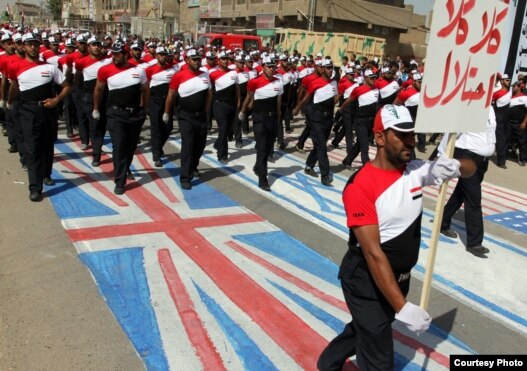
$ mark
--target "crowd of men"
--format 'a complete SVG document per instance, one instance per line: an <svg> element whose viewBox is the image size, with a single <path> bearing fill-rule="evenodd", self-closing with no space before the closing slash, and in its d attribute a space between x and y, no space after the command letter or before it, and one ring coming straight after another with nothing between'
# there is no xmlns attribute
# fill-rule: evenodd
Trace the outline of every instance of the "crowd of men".
<svg viewBox="0 0 527 371"><path fill-rule="evenodd" d="M336 147L345 137L347 155L341 165L348 168L359 154L363 167L352 175L344 190L343 197L351 239L339 273L347 305L353 313L353 319L322 353L317 365L320 370L340 370L348 358L355 353L360 369L393 369L393 344L391 324L396 318L417 333L426 331L432 319L427 312L406 300L412 267L416 264L421 240L422 197L421 187L460 177L455 190L447 204L440 232L454 239L458 234L450 228L452 215L464 202L467 228L467 252L483 258L490 251L482 245L481 185L491 154L497 152L497 166L505 169L508 151L519 149L518 163L523 167L527 161L527 99L523 75L513 85L508 75L499 75L485 132L458 134L454 159L441 155L433 161L416 160L415 150L426 153L426 135L418 134L416 143L414 131L424 66L414 61L344 57L338 69L331 59L320 54L303 56L297 53L219 48L140 40L79 34L62 35L59 31L15 33L5 29L1 33L0 71L2 75L0 105L4 113L9 151L18 154L22 167L28 171L30 201L41 201L43 185L52 185L53 147L57 138L59 117L64 119L68 139L78 135L82 151L91 150L92 167L100 167L104 135L108 131L111 137L115 195L125 194L127 180L134 179L130 169L145 119L149 116L152 159L155 167L163 167L163 148L177 121L181 138L180 183L182 189L191 191L193 178L200 177L199 164L214 119L219 132L214 146L219 164L228 165L230 139L238 149L244 145L243 136L253 131L256 144L256 160L253 169L262 190L272 191L268 180L268 162L272 162L274 149L287 147L284 133L292 133L292 119L302 110L306 122L295 148L302 153L308 137L314 146L306 159L304 174L321 179L323 186L330 186L333 180L328 159L328 143L332 130L336 133L330 143ZM376 157L370 161L368 150L373 140L377 148ZM428 141L434 142L438 134L433 134ZM252 129L247 118L252 116Z"/></svg>
<svg viewBox="0 0 527 371"><path fill-rule="evenodd" d="M314 165L319 164L321 184L330 187L332 180L327 152L331 131L336 132L330 144L336 147L345 137L347 155L341 164L348 169L359 154L363 165L369 162L368 148L373 143L372 128L375 115L386 104L405 105L415 120L425 65L412 58L407 61L359 57L343 57L338 69L329 57L283 52L217 48L209 45L197 46L182 42L142 41L139 37L121 38L70 33L64 34L57 30L46 32L13 32L2 28L0 66L2 81L0 104L5 114L5 130L9 143L9 152L18 153L21 164L29 173L30 200L42 200L43 184L52 185L53 144L57 137L58 121L64 120L68 139L78 134L82 151L91 149L92 167L100 166L103 140L107 130L111 136L116 194L124 194L126 181L133 178L130 168L145 118L150 117L151 150L155 167L163 167L163 147L173 129L176 117L181 137L181 187L187 190L192 188L192 179L200 176L198 165L214 120L219 128L215 147L219 164L229 164L228 142L233 139L237 149L243 146L243 136L253 129L257 156L253 170L258 177L260 189L271 190L267 177L267 162L273 162L274 147L284 149L287 145L284 133L292 133L292 118L302 111L306 124L294 148L303 153L306 139L310 137L314 146L307 158L304 173L318 178ZM497 166L506 168L505 161L511 150L519 150L518 161L522 167L527 163L525 85L522 77L511 86L511 79L504 75L499 78L493 101L497 124ZM418 133L416 150L425 153L426 135ZM428 140L433 143L439 134L435 134Z"/></svg>

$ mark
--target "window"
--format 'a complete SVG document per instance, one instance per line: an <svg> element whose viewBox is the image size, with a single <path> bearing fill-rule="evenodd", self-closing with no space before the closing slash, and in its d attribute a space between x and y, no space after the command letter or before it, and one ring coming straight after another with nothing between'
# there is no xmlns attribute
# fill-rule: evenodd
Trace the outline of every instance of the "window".
<svg viewBox="0 0 527 371"><path fill-rule="evenodd" d="M255 49L253 50L258 50L258 44L257 40L243 40L243 49L246 50Z"/></svg>

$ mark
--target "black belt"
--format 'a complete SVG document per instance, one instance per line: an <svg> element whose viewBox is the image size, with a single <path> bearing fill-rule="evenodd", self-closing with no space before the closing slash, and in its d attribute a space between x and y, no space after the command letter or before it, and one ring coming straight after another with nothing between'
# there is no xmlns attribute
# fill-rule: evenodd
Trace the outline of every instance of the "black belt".
<svg viewBox="0 0 527 371"><path fill-rule="evenodd" d="M462 152L462 154L463 154L475 160L481 161L485 161L489 159L490 156L484 156L477 154L472 151L465 149L460 148L456 148L456 150Z"/></svg>
<svg viewBox="0 0 527 371"><path fill-rule="evenodd" d="M347 254L350 256L354 256L360 258L362 263L367 270L367 264L364 257L360 251L358 251L358 247L356 246L354 247L349 247L348 250ZM395 279L398 283L408 280L411 276L411 272L406 272L404 273L394 273Z"/></svg>
<svg viewBox="0 0 527 371"><path fill-rule="evenodd" d="M181 112L183 112L187 114L191 115L195 117L200 117L205 115L205 112L203 111L193 112L195 111L189 111L182 109L181 108Z"/></svg>
<svg viewBox="0 0 527 371"><path fill-rule="evenodd" d="M234 102L223 100L218 99L214 99L215 102L223 103L225 104L232 105L236 104Z"/></svg>
<svg viewBox="0 0 527 371"><path fill-rule="evenodd" d="M138 110L143 107L132 107L113 105L111 105L107 108L111 108L113 109L127 112L130 114L138 111Z"/></svg>
<svg viewBox="0 0 527 371"><path fill-rule="evenodd" d="M28 104L32 104L40 106L42 106L43 108L44 104L44 100L37 101L27 100L21 100L21 103Z"/></svg>
<svg viewBox="0 0 527 371"><path fill-rule="evenodd" d="M277 114L277 112L273 112L257 111L253 111L253 115L259 115L263 114L261 115L266 115L270 117L272 116L276 116Z"/></svg>

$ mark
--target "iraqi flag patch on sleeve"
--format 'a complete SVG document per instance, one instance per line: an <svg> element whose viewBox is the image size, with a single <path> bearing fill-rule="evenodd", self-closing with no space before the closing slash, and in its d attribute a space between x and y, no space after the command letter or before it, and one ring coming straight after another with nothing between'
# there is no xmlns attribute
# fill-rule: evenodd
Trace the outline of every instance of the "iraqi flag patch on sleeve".
<svg viewBox="0 0 527 371"><path fill-rule="evenodd" d="M414 200L421 198L422 198L422 187L416 187L412 189L410 191L413 201Z"/></svg>

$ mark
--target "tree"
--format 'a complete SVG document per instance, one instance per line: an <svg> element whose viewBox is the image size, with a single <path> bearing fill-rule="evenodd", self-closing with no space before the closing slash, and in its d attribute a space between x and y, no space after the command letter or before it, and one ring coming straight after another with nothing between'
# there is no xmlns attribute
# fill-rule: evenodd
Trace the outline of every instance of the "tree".
<svg viewBox="0 0 527 371"><path fill-rule="evenodd" d="M53 20L60 20L62 15L62 8L63 0L47 0L46 2L47 8L53 16Z"/></svg>

